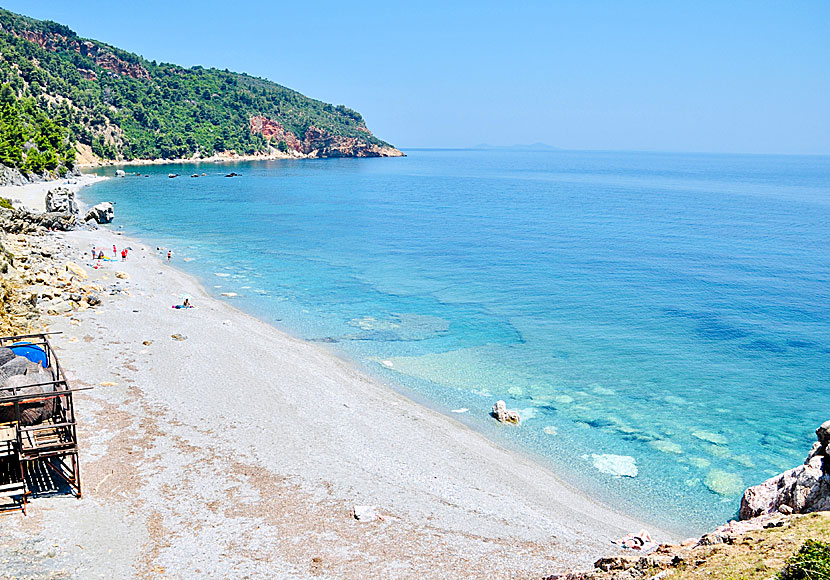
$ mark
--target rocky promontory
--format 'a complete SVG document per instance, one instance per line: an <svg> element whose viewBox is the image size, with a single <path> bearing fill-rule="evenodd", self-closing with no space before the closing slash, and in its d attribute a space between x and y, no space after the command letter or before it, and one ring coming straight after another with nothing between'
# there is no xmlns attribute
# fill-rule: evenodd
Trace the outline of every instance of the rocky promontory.
<svg viewBox="0 0 830 580"><path fill-rule="evenodd" d="M281 151L309 158L364 157L397 157L406 156L401 151L389 145L376 143L358 138L333 134L323 129L314 126L308 127L301 141L291 130L286 128L278 121L259 115L250 117L250 132L255 135L262 135L268 142L269 146L276 148ZM367 138L373 138L372 134L368 129L362 128Z"/></svg>
<svg viewBox="0 0 830 580"><path fill-rule="evenodd" d="M696 539L690 539L680 544L654 544L650 550L636 549L620 550L595 562L593 570L545 576L543 580L669 580L693 578L733 578L766 580L782 569L786 560L807 540L830 541L830 419L816 430L817 439L803 464L746 490L741 501L739 521L731 521Z"/></svg>

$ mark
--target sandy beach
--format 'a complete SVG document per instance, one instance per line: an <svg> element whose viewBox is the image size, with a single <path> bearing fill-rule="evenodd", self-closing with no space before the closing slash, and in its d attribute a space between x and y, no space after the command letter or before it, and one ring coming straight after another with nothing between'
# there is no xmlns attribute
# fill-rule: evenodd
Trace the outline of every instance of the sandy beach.
<svg viewBox="0 0 830 580"><path fill-rule="evenodd" d="M645 525L590 498L529 459L502 448L449 417L416 404L318 345L297 340L233 307L233 301L213 299L195 279L174 268L156 248L118 234L117 208L114 229L49 233L46 239L59 248L60 260L81 263L91 282L106 288L100 307L43 318L51 331L63 332L52 337L72 385L96 387L77 396L84 495L80 500L66 495L33 500L28 515L5 518L0 577L64 578L537 578L575 567L584 568L612 549L610 541ZM42 211L45 192L62 181L1 189L0 194ZM131 247L128 260L91 268L90 247ZM377 520L357 521L354 506L376 506ZM175 310L186 293L196 309ZM86 176L69 185L76 190L98 178ZM652 528L657 540L676 539Z"/></svg>

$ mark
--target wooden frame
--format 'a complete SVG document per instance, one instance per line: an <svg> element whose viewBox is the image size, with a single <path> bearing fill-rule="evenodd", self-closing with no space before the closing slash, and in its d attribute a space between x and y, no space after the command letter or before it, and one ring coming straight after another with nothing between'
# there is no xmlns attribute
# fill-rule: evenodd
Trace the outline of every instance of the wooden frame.
<svg viewBox="0 0 830 580"><path fill-rule="evenodd" d="M91 388L72 389L68 384L54 350L45 333L0 337L0 347L10 347L22 342L41 348L46 354L51 381L27 386L52 386L52 391L36 394L21 394L18 387L0 388L0 407L13 407L13 421L0 424L0 497L7 497L19 502L25 515L28 498L33 495L32 482L43 479L44 469L50 470L67 483L76 496L80 498L82 494L73 393ZM54 411L51 416L37 424L29 426L21 426L21 408L27 404L42 402L54 399Z"/></svg>

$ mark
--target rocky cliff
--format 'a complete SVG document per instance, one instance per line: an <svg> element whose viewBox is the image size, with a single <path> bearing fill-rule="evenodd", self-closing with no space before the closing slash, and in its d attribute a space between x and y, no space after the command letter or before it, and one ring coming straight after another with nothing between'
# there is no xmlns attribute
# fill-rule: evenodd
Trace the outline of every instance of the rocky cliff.
<svg viewBox="0 0 830 580"><path fill-rule="evenodd" d="M250 129L252 133L262 135L268 142L270 146L279 149L283 147L289 152L295 152L310 158L357 157L396 157L405 156L402 152L391 146L367 142L354 137L336 135L318 127L312 126L307 129L302 140L277 121L263 116L255 115L250 118ZM367 134L371 136L369 129L364 129Z"/></svg>
<svg viewBox="0 0 830 580"><path fill-rule="evenodd" d="M813 445L803 464L767 480L761 484L747 489L741 501L740 514L741 519L749 519L778 512L786 514L822 511L830 511L830 421L826 421L816 431L817 440Z"/></svg>

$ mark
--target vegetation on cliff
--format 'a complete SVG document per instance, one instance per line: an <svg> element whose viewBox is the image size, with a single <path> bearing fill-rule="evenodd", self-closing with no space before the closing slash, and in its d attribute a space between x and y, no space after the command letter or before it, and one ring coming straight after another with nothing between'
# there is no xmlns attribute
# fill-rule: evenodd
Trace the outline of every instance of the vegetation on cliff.
<svg viewBox="0 0 830 580"><path fill-rule="evenodd" d="M346 107L324 103L267 80L237 73L198 66L191 68L145 60L139 56L94 40L83 39L63 24L33 19L0 9L0 81L19 102L16 106L34 120L32 132L43 126L41 141L82 144L103 159L176 158L232 151L244 154L293 150L303 154L321 150L320 156L358 154L373 155L395 150L372 135L360 114ZM0 158L3 163L32 172L72 166L71 154L56 144L42 152L35 132L26 141L20 133L8 132L3 125L3 143L9 142L9 153ZM31 161L23 152L34 139L38 148Z"/></svg>
<svg viewBox="0 0 830 580"><path fill-rule="evenodd" d="M0 87L0 163L19 169L26 173L39 175L46 171L62 174L73 167L75 156L75 150L66 125L66 109L54 106L48 102L40 103L33 97L19 98L9 83Z"/></svg>

